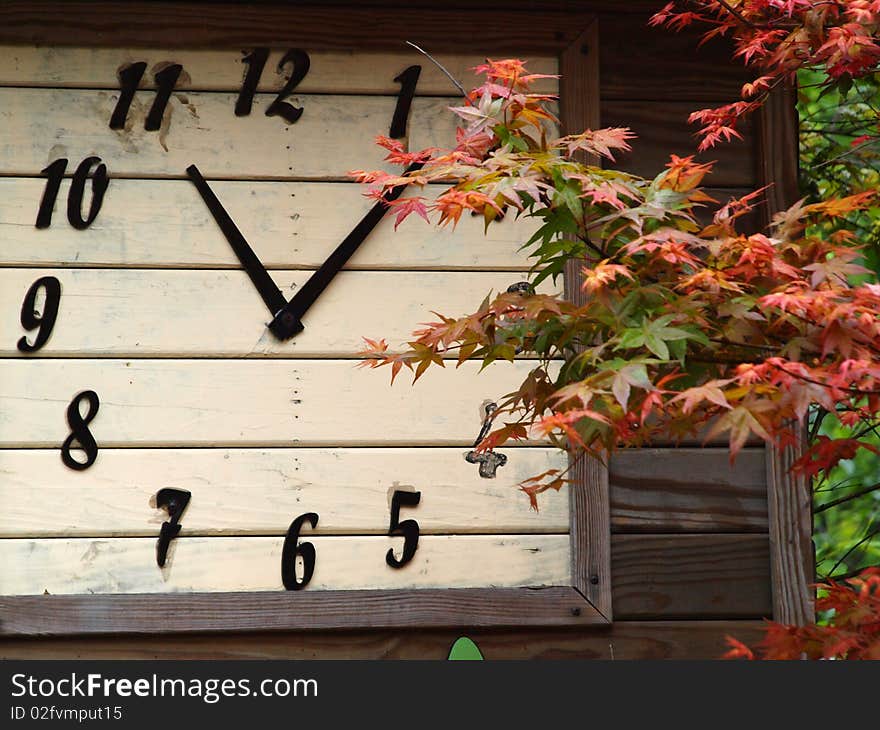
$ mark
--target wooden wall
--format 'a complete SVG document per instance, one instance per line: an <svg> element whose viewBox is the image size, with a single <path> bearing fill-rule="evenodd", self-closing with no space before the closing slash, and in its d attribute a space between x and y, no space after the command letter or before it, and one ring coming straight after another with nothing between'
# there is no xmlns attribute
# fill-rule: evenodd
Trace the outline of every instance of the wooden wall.
<svg viewBox="0 0 880 730"><path fill-rule="evenodd" d="M772 616L771 561L767 489L768 457L762 448L748 448L731 467L723 447L674 449L664 448L618 454L611 463L612 569L614 625L603 629L468 632L488 658L714 658L724 651L723 637L729 633L747 641L757 638L764 617ZM513 2L522 10L540 6L550 12L587 9L599 13L601 116L602 124L630 126L640 134L632 153L618 163L633 172L655 176L668 153L690 154L697 143L685 118L689 111L733 100L746 77L729 59L724 45L710 44L697 51L695 38L647 28L645 9L662 3L638 2ZM7 657L278 658L343 657L442 658L461 630L314 633L285 635L166 636L2 641L0 655ZM765 181L757 158L756 129L750 127L745 140L705 156L719 161L709 185L719 199L746 191ZM254 10L267 16L267 27L275 10L270 5ZM32 33L33 18L22 20L21 33ZM479 5L490 13L501 4L485 0ZM437 4L410 0L405 5L431 7ZM774 150L774 154L795 154L792 146ZM328 5L343 13L343 3L323 2ZM206 32L221 32L220 20ZM395 2L373 2L387 10ZM235 26L229 15L225 25Z"/></svg>

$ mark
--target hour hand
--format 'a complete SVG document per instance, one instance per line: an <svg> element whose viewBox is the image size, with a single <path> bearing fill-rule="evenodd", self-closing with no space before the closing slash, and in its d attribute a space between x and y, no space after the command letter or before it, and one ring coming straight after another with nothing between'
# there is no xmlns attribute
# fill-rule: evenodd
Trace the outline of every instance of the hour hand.
<svg viewBox="0 0 880 730"><path fill-rule="evenodd" d="M273 318L268 328L281 340L289 339L303 330L303 326L299 319L285 310L288 302L220 202L195 165L190 165L186 170L188 177L192 181L270 312Z"/></svg>

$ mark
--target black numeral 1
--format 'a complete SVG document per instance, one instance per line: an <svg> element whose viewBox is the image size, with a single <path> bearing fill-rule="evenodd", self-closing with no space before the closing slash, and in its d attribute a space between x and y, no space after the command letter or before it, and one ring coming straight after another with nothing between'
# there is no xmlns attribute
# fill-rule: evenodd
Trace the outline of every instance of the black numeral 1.
<svg viewBox="0 0 880 730"><path fill-rule="evenodd" d="M295 48L287 51L277 66L280 74L286 66L291 64L292 68L290 77L278 95L265 111L265 116L280 116L293 125L302 115L303 109L284 101L305 77L310 69L310 57L304 50ZM269 55L269 48L257 48L245 56L242 60L247 69L235 107L235 116L246 116L250 114L257 87Z"/></svg>
<svg viewBox="0 0 880 730"><path fill-rule="evenodd" d="M398 560L395 556L393 548L389 548L386 557L386 563L393 568L401 568L413 559L418 546L420 528L418 524L414 519L409 519L399 522L399 515L401 506L416 507L420 502L420 492L411 492L398 490L393 493L391 507L390 524L388 536L401 536L405 538L402 557Z"/></svg>
<svg viewBox="0 0 880 730"><path fill-rule="evenodd" d="M410 111L421 69L421 65L411 65L393 80L401 85L401 89L399 93L395 110L389 130L389 138L398 139L406 137L407 127Z"/></svg>
<svg viewBox="0 0 880 730"><path fill-rule="evenodd" d="M128 65L121 69L118 74L120 85L120 95L109 122L109 128L118 130L125 128L129 110L135 94L146 70L146 62L137 62ZM154 80L157 87L156 95L147 116L144 127L146 131L156 131L160 129L165 110L182 71L182 66L178 64L170 64L154 74Z"/></svg>
<svg viewBox="0 0 880 730"><path fill-rule="evenodd" d="M39 328L33 343L28 343L26 336L22 336L17 345L19 351L26 353L36 352L46 344L53 330L59 309L61 293L61 285L58 279L50 275L39 279L32 284L23 301L21 312L21 322L23 327L29 331ZM35 312L37 295L41 288L45 291L45 302L42 315Z"/></svg>
<svg viewBox="0 0 880 730"><path fill-rule="evenodd" d="M71 186L68 196L67 215L69 223L78 230L85 230L93 223L100 211L105 193L109 185L109 177L106 166L98 157L93 156L85 159L78 166L72 178ZM39 229L48 228L51 224L54 208L64 174L67 168L68 161L65 157L55 161L41 171L48 179L40 204L35 225ZM92 193L88 217L82 218L82 207L86 182L91 179ZM92 171L93 164L98 166Z"/></svg>
<svg viewBox="0 0 880 730"><path fill-rule="evenodd" d="M170 520L162 523L160 534L157 544L157 563L160 568L165 566L168 549L172 540L180 533L181 527L179 522L191 498L191 493L186 490L163 488L156 494L156 502L157 508L167 510Z"/></svg>
<svg viewBox="0 0 880 730"><path fill-rule="evenodd" d="M312 578L315 566L315 549L313 544L308 542L298 543L299 535L304 522L308 522L312 528L316 527L320 516L315 513L306 513L294 519L289 528L283 545L281 569L283 584L286 590L300 590L306 587ZM304 566L302 579L297 579L297 555L302 557Z"/></svg>

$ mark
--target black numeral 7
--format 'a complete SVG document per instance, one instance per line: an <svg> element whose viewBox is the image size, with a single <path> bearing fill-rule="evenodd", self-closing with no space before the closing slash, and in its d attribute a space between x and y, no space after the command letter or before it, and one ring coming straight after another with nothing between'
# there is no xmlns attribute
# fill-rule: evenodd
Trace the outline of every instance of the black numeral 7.
<svg viewBox="0 0 880 730"><path fill-rule="evenodd" d="M136 62L123 67L118 73L120 84L121 92L109 123L109 128L117 130L125 128L129 110L135 94L146 70L147 62ZM157 88L156 95L145 122L144 129L148 131L156 131L160 129L165 110L170 99L171 94L182 72L182 66L178 64L171 64L154 74L154 78Z"/></svg>

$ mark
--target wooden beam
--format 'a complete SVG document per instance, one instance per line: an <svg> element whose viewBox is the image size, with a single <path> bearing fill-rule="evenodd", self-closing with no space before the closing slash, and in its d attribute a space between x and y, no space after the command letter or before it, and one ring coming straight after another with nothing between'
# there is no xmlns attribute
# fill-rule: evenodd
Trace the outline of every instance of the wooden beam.
<svg viewBox="0 0 880 730"><path fill-rule="evenodd" d="M343 591L318 592L300 591L210 594L31 596L0 597L0 636L45 636L126 633L157 634L178 632L319 630L333 628L387 629L457 627L477 628L481 627L578 626L608 623L602 616L571 586L540 589L471 589Z"/></svg>
<svg viewBox="0 0 880 730"><path fill-rule="evenodd" d="M784 448L772 449L767 460L768 504L769 508L774 620L800 625L815 621L814 594L811 585L815 580L815 563L812 542L812 485L810 479L790 473L791 466L807 448L806 429L799 429L797 443ZM768 219L776 212L786 209L799 198L798 179L798 123L795 88L779 88L774 91L759 113L757 121L758 173L760 184L770 186L766 193L768 204L765 210Z"/></svg>
<svg viewBox="0 0 880 730"><path fill-rule="evenodd" d="M572 571L573 585L610 621L612 617L612 589L610 543L610 507L607 466L594 459L580 458L573 462L569 476L570 510L572 522ZM576 133L588 128L597 129L599 120L598 100L599 96L598 55L599 31L597 23L593 22L561 53L560 64L561 123L565 133ZM579 284L580 274L576 261L569 261L564 276L566 298L579 304L584 294Z"/></svg>
<svg viewBox="0 0 880 730"><path fill-rule="evenodd" d="M0 659L150 659L225 660L248 659L446 659L452 644L463 632L447 630L394 630L378 631L343 631L300 633L241 633L225 635L186 635L159 631L148 636L98 636L59 638L0 639ZM736 621L619 621L608 627L591 627L585 630L519 629L495 631L469 627L464 633L477 642L486 659L602 659L607 660L658 659L717 659L725 650L724 636L733 636L749 644L757 642L763 634L763 621L740 620Z"/></svg>

